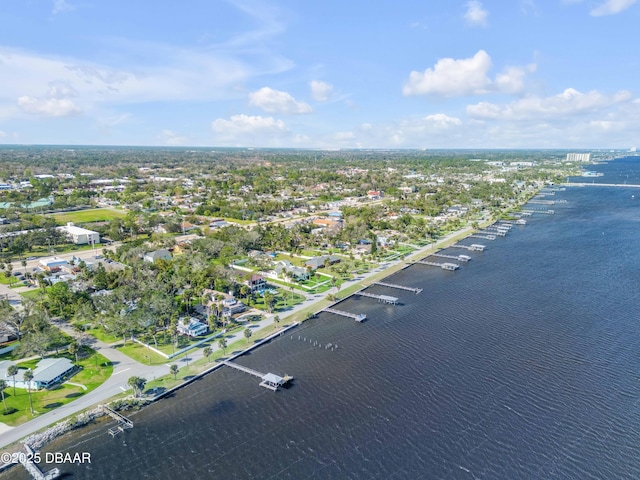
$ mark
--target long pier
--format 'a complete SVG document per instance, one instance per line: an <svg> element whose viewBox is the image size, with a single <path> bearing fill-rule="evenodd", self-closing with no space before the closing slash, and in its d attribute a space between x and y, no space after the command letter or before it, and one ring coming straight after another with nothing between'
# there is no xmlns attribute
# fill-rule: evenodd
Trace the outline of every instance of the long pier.
<svg viewBox="0 0 640 480"><path fill-rule="evenodd" d="M417 294L423 291L423 289L421 288L417 288L404 286L396 284L394 284L383 282L374 282L371 284L376 285L383 286L391 288L394 288L402 290L410 291L416 294Z"/></svg>
<svg viewBox="0 0 640 480"><path fill-rule="evenodd" d="M432 262L421 260L419 260L414 263L416 263L424 265L433 266L439 267L445 270L449 270L451 271L455 270L459 268L459 264L449 263L442 263Z"/></svg>
<svg viewBox="0 0 640 480"><path fill-rule="evenodd" d="M373 294L365 292L360 291L354 293L355 295L376 299L383 303L396 305L398 301L398 298L396 297L384 295Z"/></svg>
<svg viewBox="0 0 640 480"><path fill-rule="evenodd" d="M291 381L293 377L286 375L281 377L272 373L262 373L247 367L225 360L219 362L227 366L241 371L260 378L262 380L259 385L276 392L279 387Z"/></svg>
<svg viewBox="0 0 640 480"><path fill-rule="evenodd" d="M26 443L24 446L27 451L27 455L19 454L18 459L25 469L34 480L53 480L58 478L61 474L60 470L58 468L54 468L46 473L44 473L36 463L32 460L35 452Z"/></svg>
<svg viewBox="0 0 640 480"><path fill-rule="evenodd" d="M351 318L359 322L363 322L366 318L366 314L355 314L348 312L328 307L325 308L320 311L331 313L349 318Z"/></svg>
<svg viewBox="0 0 640 480"><path fill-rule="evenodd" d="M564 183L561 185L570 186L577 186L581 187L588 186L597 186L612 187L635 188L640 188L640 184L621 184L589 183Z"/></svg>
<svg viewBox="0 0 640 480"><path fill-rule="evenodd" d="M434 253L429 256L441 258L452 259L457 260L463 262L467 262L471 260L471 257L470 257L466 255L456 255L458 256L452 255L442 254L438 253Z"/></svg>
<svg viewBox="0 0 640 480"><path fill-rule="evenodd" d="M473 234L468 236L470 237L468 238L476 238L488 240L494 240L497 238L496 235L490 234L485 235L483 234Z"/></svg>
<svg viewBox="0 0 640 480"><path fill-rule="evenodd" d="M463 245L455 244L448 247L451 248L460 248L465 249L471 251L485 251L483 250L487 247L486 246L481 244Z"/></svg>

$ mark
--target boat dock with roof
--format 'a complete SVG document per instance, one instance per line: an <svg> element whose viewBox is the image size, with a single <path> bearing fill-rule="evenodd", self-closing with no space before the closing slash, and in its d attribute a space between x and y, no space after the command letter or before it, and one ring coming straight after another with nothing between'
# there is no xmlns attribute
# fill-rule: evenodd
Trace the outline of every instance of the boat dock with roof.
<svg viewBox="0 0 640 480"><path fill-rule="evenodd" d="M284 385L293 380L293 377L286 375L282 377L272 373L262 373L252 369L223 359L222 364L241 371L260 378L262 380L259 385L273 391L277 391L279 387Z"/></svg>

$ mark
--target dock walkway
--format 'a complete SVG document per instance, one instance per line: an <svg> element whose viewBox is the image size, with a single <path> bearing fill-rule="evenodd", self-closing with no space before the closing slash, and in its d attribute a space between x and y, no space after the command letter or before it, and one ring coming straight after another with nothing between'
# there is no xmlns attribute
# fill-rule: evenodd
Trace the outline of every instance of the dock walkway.
<svg viewBox="0 0 640 480"><path fill-rule="evenodd" d="M113 438L118 434L124 432L125 429L133 428L134 424L131 420L117 412L105 405L101 405L102 410L108 415L118 422L118 425L109 429L108 432Z"/></svg>
<svg viewBox="0 0 640 480"><path fill-rule="evenodd" d="M384 295L373 294L365 292L360 291L354 293L355 295L376 299L383 303L396 305L398 301L398 298L396 297Z"/></svg>
<svg viewBox="0 0 640 480"><path fill-rule="evenodd" d="M439 267L445 270L449 270L451 271L455 270L459 268L459 264L449 263L450 262L442 263L432 262L423 260L419 260L414 263L416 263L424 265L433 266Z"/></svg>
<svg viewBox="0 0 640 480"><path fill-rule="evenodd" d="M467 262L472 258L466 255L451 255L436 253L429 255L431 256L441 258L452 259L464 262Z"/></svg>
<svg viewBox="0 0 640 480"><path fill-rule="evenodd" d="M25 448L27 451L27 455L19 455L19 460L25 469L34 480L53 480L58 478L61 474L60 470L57 468L52 469L46 473L43 473L39 466L32 460L35 452L27 445L25 444Z"/></svg>
<svg viewBox="0 0 640 480"><path fill-rule="evenodd" d="M349 318L351 318L359 322L363 322L366 318L366 314L355 314L348 312L328 307L325 308L320 311L324 312L331 313Z"/></svg>
<svg viewBox="0 0 640 480"><path fill-rule="evenodd" d="M282 377L272 373L263 373L241 365L225 360L219 362L224 365L241 371L260 378L262 380L259 385L273 391L277 391L279 387L284 385L294 379L293 377L286 375Z"/></svg>
<svg viewBox="0 0 640 480"><path fill-rule="evenodd" d="M410 287L394 284L383 282L373 282L372 285L376 285L403 290L410 291L417 294L421 292L422 292L423 288L418 288Z"/></svg>

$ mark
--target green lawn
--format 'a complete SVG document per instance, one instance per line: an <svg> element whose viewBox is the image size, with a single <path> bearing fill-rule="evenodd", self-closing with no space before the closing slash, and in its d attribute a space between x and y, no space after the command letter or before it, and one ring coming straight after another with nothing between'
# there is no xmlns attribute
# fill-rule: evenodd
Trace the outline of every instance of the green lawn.
<svg viewBox="0 0 640 480"><path fill-rule="evenodd" d="M67 381L86 387L64 384L58 385L50 389L46 389L31 392L34 411L34 416L30 413L29 396L27 390L18 388L14 390L11 386L4 391L7 408L14 413L5 414L4 405L0 405L0 422L13 426L19 425L51 410L68 403L98 387L110 377L113 371L113 367L105 357L95 353L91 349L87 349L78 355L81 369ZM31 360L17 364L22 368L33 368L39 360ZM16 378L20 378L25 371L21 370ZM64 355L74 361L69 355Z"/></svg>
<svg viewBox="0 0 640 480"><path fill-rule="evenodd" d="M99 208L100 209L79 210L81 211L52 214L51 215L59 224L64 225L68 222L71 222L79 224L92 222L105 221L109 221L118 218L124 218L128 214L124 211Z"/></svg>
<svg viewBox="0 0 640 480"><path fill-rule="evenodd" d="M169 360L147 348L147 347L135 342L128 340L126 345L118 346L118 350L140 363L147 365L161 365L166 364Z"/></svg>

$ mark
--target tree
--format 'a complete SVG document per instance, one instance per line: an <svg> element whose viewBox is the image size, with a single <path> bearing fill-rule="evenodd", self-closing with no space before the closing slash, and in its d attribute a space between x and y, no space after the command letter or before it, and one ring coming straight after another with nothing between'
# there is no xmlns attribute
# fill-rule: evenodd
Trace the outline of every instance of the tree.
<svg viewBox="0 0 640 480"><path fill-rule="evenodd" d="M7 370L7 375L11 376L13 380L13 392L14 396L16 395L15 386L15 377L18 373L18 369L17 365L10 365Z"/></svg>
<svg viewBox="0 0 640 480"><path fill-rule="evenodd" d="M281 320L281 319L277 314L274 318L274 324L276 327L280 325L279 324Z"/></svg>
<svg viewBox="0 0 640 480"><path fill-rule="evenodd" d="M225 338L223 337L221 337L218 341L218 346L223 350L223 354L226 354L227 342Z"/></svg>
<svg viewBox="0 0 640 480"><path fill-rule="evenodd" d="M77 342L73 341L75 342L70 343L68 347L68 350L69 354L73 355L75 358L76 366L78 363L78 354L80 347Z"/></svg>
<svg viewBox="0 0 640 480"><path fill-rule="evenodd" d="M244 331L244 335L246 339L248 339L252 336L252 332L250 328L246 328Z"/></svg>
<svg viewBox="0 0 640 480"><path fill-rule="evenodd" d="M5 380L0 379L0 394L2 397L5 413L6 413L8 409L7 408L5 396L4 392L5 388L6 390L7 384Z"/></svg>
<svg viewBox="0 0 640 480"><path fill-rule="evenodd" d="M206 358L207 356L207 361L209 364L210 360L210 357L212 353L212 349L209 347L207 347L203 349L203 354Z"/></svg>
<svg viewBox="0 0 640 480"><path fill-rule="evenodd" d="M135 376L128 378L128 385L133 388L135 397L139 397L142 393L147 382L145 378Z"/></svg>
<svg viewBox="0 0 640 480"><path fill-rule="evenodd" d="M34 414L33 407L31 391L31 381L34 377L33 372L29 369L25 371L23 378L25 382L27 385L27 389L29 397L30 405L30 410L32 415Z"/></svg>
<svg viewBox="0 0 640 480"><path fill-rule="evenodd" d="M179 370L179 368L177 364L172 364L170 367L170 371L174 376L174 380L178 379L177 378L177 374Z"/></svg>

